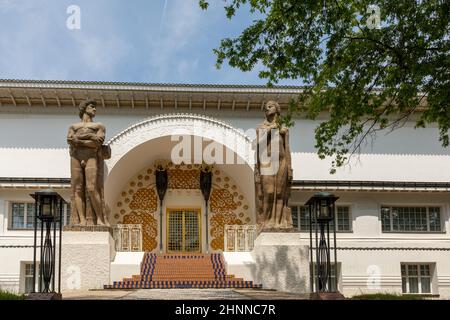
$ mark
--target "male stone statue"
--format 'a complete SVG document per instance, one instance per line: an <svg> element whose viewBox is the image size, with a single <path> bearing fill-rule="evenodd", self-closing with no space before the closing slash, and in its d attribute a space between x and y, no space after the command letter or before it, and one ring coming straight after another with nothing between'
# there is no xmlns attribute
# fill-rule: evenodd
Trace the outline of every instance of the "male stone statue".
<svg viewBox="0 0 450 320"><path fill-rule="evenodd" d="M68 133L67 140L70 147L71 166L72 202L71 225L104 225L109 226L104 202L103 189L103 181L104 159L110 158L110 150L108 146L103 146L106 131L104 125L92 122L96 112L96 102L92 100L86 100L81 103L79 107L79 116L81 121L70 126Z"/></svg>
<svg viewBox="0 0 450 320"><path fill-rule="evenodd" d="M266 120L261 124L257 128L255 176L255 188L257 215L257 220L259 232L264 231L279 231L292 229L292 220L291 211L288 205L293 175L292 177L291 157L289 145L289 133L288 129L280 124L280 107L278 103L274 101L268 101L264 107Z"/></svg>

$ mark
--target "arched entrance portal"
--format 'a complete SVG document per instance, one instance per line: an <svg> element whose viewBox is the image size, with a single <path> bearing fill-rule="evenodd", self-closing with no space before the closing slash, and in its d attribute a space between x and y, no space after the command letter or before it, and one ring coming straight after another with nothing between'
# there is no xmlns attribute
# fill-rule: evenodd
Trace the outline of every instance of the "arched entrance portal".
<svg viewBox="0 0 450 320"><path fill-rule="evenodd" d="M222 251L224 247L224 225L255 225L253 174L251 142L247 136L229 125L217 120L202 116L175 114L155 117L141 122L125 130L108 142L112 150L112 158L106 162L105 200L110 211L110 219L113 224L142 225L144 251L158 251L161 238L163 252L205 252L207 248L211 251ZM213 171L213 183L209 207L208 222L205 215L206 207L199 186L200 165L198 155L198 140L201 147L200 152L205 152L217 156L217 151L210 153L211 145L222 148L224 163L214 164ZM167 164L169 185L162 208L163 216L159 216L160 208L156 191L154 174L155 164L163 161ZM179 155L180 146L184 146L182 164L174 154ZM206 243L206 230L208 230L208 243ZM186 139L191 140L190 146L186 143Z"/></svg>

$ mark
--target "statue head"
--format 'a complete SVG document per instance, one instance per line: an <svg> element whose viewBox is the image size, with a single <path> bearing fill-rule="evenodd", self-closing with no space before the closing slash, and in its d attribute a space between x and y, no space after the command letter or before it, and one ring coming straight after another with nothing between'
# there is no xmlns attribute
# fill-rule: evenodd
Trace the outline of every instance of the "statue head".
<svg viewBox="0 0 450 320"><path fill-rule="evenodd" d="M83 115L86 113L87 114L92 118L95 117L96 111L96 101L91 99L88 99L80 103L79 108L79 115L80 119L83 119Z"/></svg>
<svg viewBox="0 0 450 320"><path fill-rule="evenodd" d="M266 117L272 116L275 115L279 116L281 113L281 109L279 104L275 101L268 101L266 104L264 109Z"/></svg>

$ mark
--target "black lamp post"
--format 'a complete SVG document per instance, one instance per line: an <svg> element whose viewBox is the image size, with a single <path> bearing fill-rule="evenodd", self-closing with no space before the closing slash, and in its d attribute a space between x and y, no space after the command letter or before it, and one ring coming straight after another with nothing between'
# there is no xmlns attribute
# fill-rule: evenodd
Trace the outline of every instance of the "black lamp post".
<svg viewBox="0 0 450 320"><path fill-rule="evenodd" d="M320 192L315 194L308 200L306 204L309 208L310 226L310 231L311 283L314 298L323 299L339 299L344 297L337 292L338 285L337 280L338 276L337 269L336 234L335 211L335 201L339 198L328 192ZM332 245L330 241L330 222L332 222L333 241ZM335 279L334 280L334 291L331 276L332 272L332 268L334 268ZM314 247L315 249L315 256L313 248L313 229L314 227L315 239ZM334 262L332 265L331 256L331 251L333 251L333 258ZM317 268L317 277L315 277L316 273Z"/></svg>
<svg viewBox="0 0 450 320"><path fill-rule="evenodd" d="M209 223L208 216L208 203L211 191L212 185L212 171L211 167L203 167L200 171L200 188L202 192L205 202L205 212L206 222L205 226L206 236L206 250L207 254L209 252L209 248L208 223Z"/></svg>
<svg viewBox="0 0 450 320"><path fill-rule="evenodd" d="M168 176L167 169L162 166L163 165L158 165L155 171L155 175L156 185L158 195L160 202L160 252L164 251L163 250L162 232L163 214L162 210L163 200L168 187Z"/></svg>
<svg viewBox="0 0 450 320"><path fill-rule="evenodd" d="M33 273L33 290L29 297L31 299L61 299L61 249L62 215L64 200L59 194L50 189L47 189L30 194L35 200L34 231ZM35 288L36 278L36 264L37 245L38 219L40 222L40 260L38 293L37 294ZM55 291L56 263L56 245L57 239L56 230L57 223L59 228L58 273L58 292Z"/></svg>

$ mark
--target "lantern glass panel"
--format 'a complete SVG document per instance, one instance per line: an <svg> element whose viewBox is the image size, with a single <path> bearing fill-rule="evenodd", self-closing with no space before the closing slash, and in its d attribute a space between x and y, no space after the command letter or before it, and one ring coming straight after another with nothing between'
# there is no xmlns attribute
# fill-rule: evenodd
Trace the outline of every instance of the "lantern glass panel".
<svg viewBox="0 0 450 320"><path fill-rule="evenodd" d="M44 217L48 217L52 216L52 207L51 198L49 197L43 197L42 202L42 211L41 215Z"/></svg>
<svg viewBox="0 0 450 320"><path fill-rule="evenodd" d="M322 200L320 203L320 219L329 219L330 217L328 202L326 200Z"/></svg>

